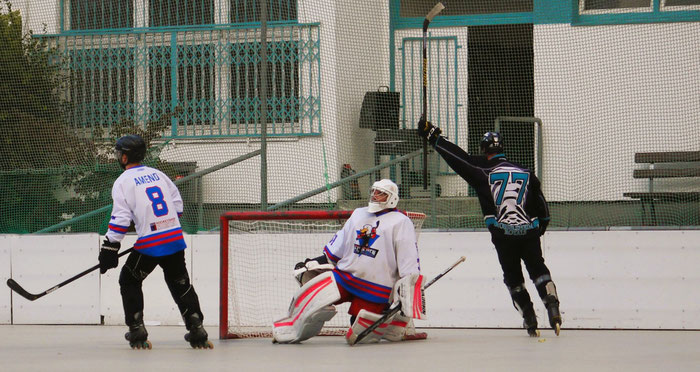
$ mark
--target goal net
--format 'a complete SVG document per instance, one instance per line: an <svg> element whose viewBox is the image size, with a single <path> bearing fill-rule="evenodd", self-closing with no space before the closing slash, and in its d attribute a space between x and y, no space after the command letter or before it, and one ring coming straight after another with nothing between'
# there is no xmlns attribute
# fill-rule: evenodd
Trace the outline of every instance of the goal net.
<svg viewBox="0 0 700 372"><path fill-rule="evenodd" d="M220 338L271 337L272 322L285 316L291 299L299 285L292 274L296 263L322 254L323 247L343 225L353 211L319 211L260 212L228 212L221 215L220 244L221 259L220 292ZM337 306L338 314L326 324L321 335L343 335L351 323L347 313L348 303ZM418 234L425 219L425 213L406 212L413 222Z"/></svg>

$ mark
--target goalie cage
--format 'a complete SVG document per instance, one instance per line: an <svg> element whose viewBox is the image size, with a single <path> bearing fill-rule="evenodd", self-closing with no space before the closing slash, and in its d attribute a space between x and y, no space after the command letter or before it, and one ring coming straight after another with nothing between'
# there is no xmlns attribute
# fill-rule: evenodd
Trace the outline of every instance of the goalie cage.
<svg viewBox="0 0 700 372"><path fill-rule="evenodd" d="M299 286L293 275L293 269L296 263L322 254L323 247L343 225L353 211L334 211L315 210L310 211L260 212L226 212L220 216L220 315L219 330L221 339L257 337L271 337L272 322L286 315L291 298ZM347 303L336 307L339 314L324 325L321 335L343 335L350 326ZM406 212L413 222L418 236L426 216L422 213Z"/></svg>

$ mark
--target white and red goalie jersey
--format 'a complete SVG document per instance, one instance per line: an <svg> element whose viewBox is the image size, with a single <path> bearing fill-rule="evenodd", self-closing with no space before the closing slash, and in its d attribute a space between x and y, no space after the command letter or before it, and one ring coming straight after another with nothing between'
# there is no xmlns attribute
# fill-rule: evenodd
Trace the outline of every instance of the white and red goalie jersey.
<svg viewBox="0 0 700 372"><path fill-rule="evenodd" d="M131 221L134 221L138 238L133 249L150 256L166 256L186 248L180 223L179 218L183 211L183 201L175 184L161 170L141 165L125 170L115 182L112 189L113 208L106 236L110 241L115 242L121 241L126 233Z"/></svg>
<svg viewBox="0 0 700 372"><path fill-rule="evenodd" d="M343 227L324 248L324 254L337 266L333 271L336 281L352 294L371 302L380 303L389 302L394 284L400 279L408 275L420 273L420 265L414 225L408 216L396 209L373 213L368 212L366 206L355 210Z"/></svg>

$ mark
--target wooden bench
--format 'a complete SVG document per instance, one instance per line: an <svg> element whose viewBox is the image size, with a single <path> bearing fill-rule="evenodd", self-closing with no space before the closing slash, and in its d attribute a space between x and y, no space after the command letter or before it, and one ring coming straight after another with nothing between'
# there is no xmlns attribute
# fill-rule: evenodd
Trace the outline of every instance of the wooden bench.
<svg viewBox="0 0 700 372"><path fill-rule="evenodd" d="M637 179L645 178L649 180L649 190L646 192L631 192L623 193L623 196L635 199L640 199L642 206L642 210L645 224L656 224L655 205L655 201L700 201L700 192L685 191L679 192L662 192L654 190L654 179L663 178L667 178L700 177L700 166L691 162L700 162L700 151L688 151L684 152L647 152L635 154L635 163L642 164L649 164L649 169L635 169L632 176ZM660 163L670 167L656 168L655 165ZM646 218L648 208L650 220Z"/></svg>

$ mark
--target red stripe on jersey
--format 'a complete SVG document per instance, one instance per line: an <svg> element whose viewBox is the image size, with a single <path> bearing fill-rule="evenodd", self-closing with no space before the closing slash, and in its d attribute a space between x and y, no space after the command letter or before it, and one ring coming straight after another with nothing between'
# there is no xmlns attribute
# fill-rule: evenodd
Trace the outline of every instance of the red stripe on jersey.
<svg viewBox="0 0 700 372"><path fill-rule="evenodd" d="M389 295L391 293L391 289L386 287L382 287L376 284L363 280L356 278L350 274L339 270L334 270L337 272L345 279L349 281L348 284L358 289L361 289L370 292L374 292L376 295L384 297Z"/></svg>
<svg viewBox="0 0 700 372"><path fill-rule="evenodd" d="M151 241L168 237L177 234L182 234L182 232L181 228L177 228L172 230L157 234L151 235L147 237L141 238L135 243L137 244L141 244L146 243Z"/></svg>
<svg viewBox="0 0 700 372"><path fill-rule="evenodd" d="M138 250L148 248L155 246L161 245L175 241L179 240L183 240L183 238L182 234L179 234L179 235L172 237L168 239L160 240L146 244L142 244L141 242L137 242L134 246L134 248Z"/></svg>

